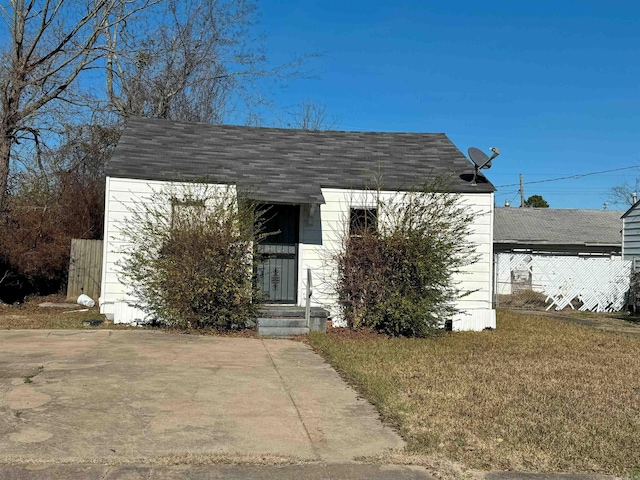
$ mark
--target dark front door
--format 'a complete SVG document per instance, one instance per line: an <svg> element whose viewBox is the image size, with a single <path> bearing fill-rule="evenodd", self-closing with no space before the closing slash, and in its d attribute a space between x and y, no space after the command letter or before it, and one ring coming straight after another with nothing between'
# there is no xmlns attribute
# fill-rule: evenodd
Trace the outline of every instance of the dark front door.
<svg viewBox="0 0 640 480"><path fill-rule="evenodd" d="M278 232L269 236L258 245L258 251L262 258L257 268L257 275L259 284L264 294L264 302L269 303L276 303L295 304L297 299L297 256L299 225L299 205L279 205L275 204L266 206L264 233Z"/></svg>

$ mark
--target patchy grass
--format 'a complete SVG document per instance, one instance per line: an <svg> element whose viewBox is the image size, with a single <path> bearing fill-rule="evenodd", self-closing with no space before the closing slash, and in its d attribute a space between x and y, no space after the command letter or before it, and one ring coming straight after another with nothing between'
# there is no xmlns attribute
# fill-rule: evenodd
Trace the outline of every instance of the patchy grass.
<svg viewBox="0 0 640 480"><path fill-rule="evenodd" d="M126 326L116 325L110 322L106 322L98 326L88 327L83 325L84 320L105 319L100 313L98 307L88 309L79 305L72 307L39 307L38 304L43 302L66 303L65 297L51 296L49 297L35 297L22 304L10 305L0 303L0 329L78 329L89 328L93 329L108 328L131 328Z"/></svg>
<svg viewBox="0 0 640 480"><path fill-rule="evenodd" d="M42 302L67 303L64 296L49 296L47 297L33 297L23 304L9 305L0 303L0 329L137 329L141 327L113 323L105 319L104 315L100 314L98 307L88 309L79 305L71 307L38 307ZM254 328L226 331L218 331L212 328L194 329L187 330L166 328L159 326L147 326L142 328L156 329L175 334L215 335L217 336L246 337L251 338L258 337L257 332ZM96 320L103 319L104 323L94 326L87 326L82 323L86 320Z"/></svg>
<svg viewBox="0 0 640 480"><path fill-rule="evenodd" d="M640 466L640 337L605 331L557 321L541 316L502 311L498 313L498 325L495 331L453 333L437 339L394 339L381 336L342 334L338 328L328 334L309 333L308 341L352 384L377 407L386 421L397 426L408 444L406 455L442 458L479 469L546 471L590 471L628 475Z"/></svg>

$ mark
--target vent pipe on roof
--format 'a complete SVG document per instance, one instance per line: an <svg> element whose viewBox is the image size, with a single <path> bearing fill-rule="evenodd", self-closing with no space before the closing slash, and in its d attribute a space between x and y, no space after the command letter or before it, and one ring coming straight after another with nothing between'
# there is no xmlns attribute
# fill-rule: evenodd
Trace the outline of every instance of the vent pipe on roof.
<svg viewBox="0 0 640 480"><path fill-rule="evenodd" d="M632 200L632 202L634 205L637 201L637 194L636 192L632 192L631 194Z"/></svg>
<svg viewBox="0 0 640 480"><path fill-rule="evenodd" d="M510 207L510 202L509 200L505 200L505 202L504 206L506 207Z"/></svg>

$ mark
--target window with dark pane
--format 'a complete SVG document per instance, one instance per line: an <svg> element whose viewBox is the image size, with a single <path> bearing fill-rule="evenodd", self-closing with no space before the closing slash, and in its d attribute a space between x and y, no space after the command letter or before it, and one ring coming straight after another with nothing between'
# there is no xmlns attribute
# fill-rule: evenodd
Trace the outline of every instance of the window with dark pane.
<svg viewBox="0 0 640 480"><path fill-rule="evenodd" d="M375 233L377 230L377 223L378 221L376 208L351 208L350 215L350 223L349 234L353 236Z"/></svg>

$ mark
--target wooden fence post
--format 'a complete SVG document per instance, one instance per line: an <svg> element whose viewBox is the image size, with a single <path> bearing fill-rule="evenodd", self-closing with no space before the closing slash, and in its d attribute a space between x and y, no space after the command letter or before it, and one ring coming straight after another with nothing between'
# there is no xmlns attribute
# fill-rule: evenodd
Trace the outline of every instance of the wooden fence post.
<svg viewBox="0 0 640 480"><path fill-rule="evenodd" d="M83 293L94 299L97 304L101 289L103 240L72 239L71 243L70 258L67 289L67 300L76 302L78 296Z"/></svg>

